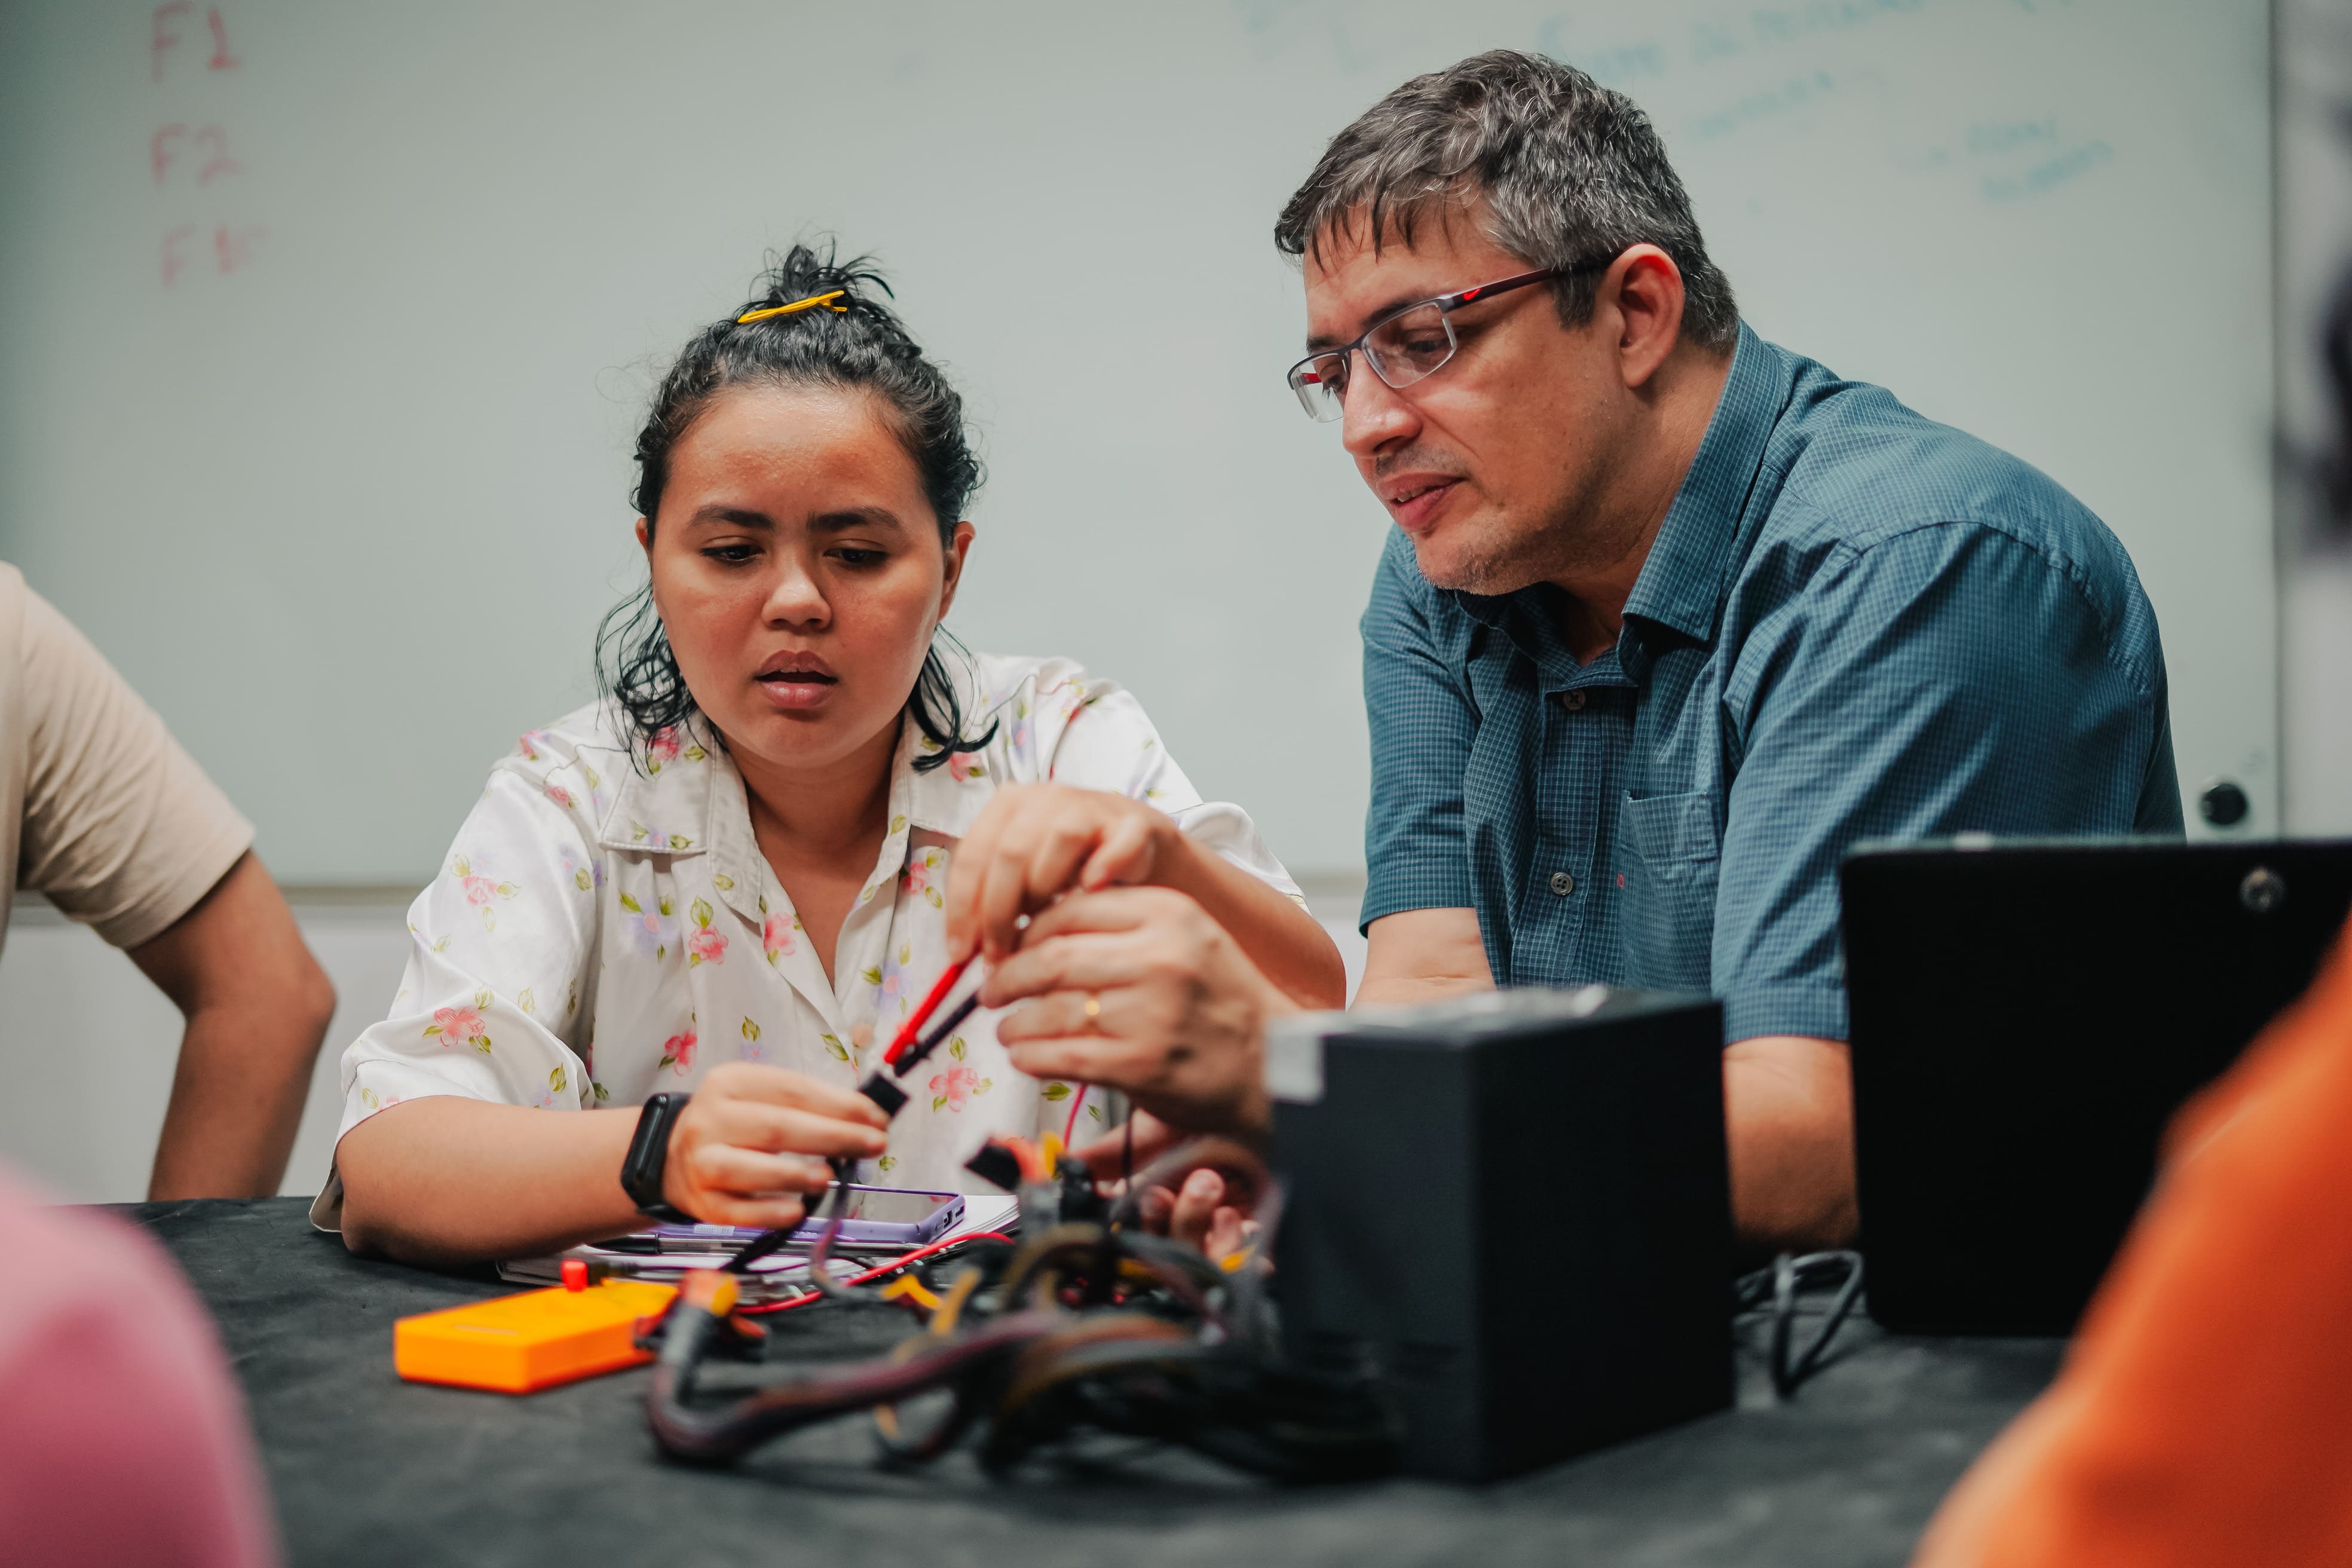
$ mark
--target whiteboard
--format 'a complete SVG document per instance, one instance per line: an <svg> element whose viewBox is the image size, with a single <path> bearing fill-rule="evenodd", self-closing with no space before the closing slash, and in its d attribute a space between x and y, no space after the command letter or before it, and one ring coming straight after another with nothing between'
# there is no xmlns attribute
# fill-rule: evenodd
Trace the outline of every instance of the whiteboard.
<svg viewBox="0 0 2352 1568"><path fill-rule="evenodd" d="M26 0L7 6L0 88L0 552L90 633L259 826L263 855L289 882L415 882L434 868L492 761L520 731L588 698L593 627L635 580L626 452L662 357L742 297L764 251L819 227L883 258L914 327L969 392L992 472L956 628L978 648L1069 655L1134 689L1206 795L1242 801L1295 870L1339 876L1359 868L1368 767L1354 626L1387 523L1327 428L1302 418L1279 379L1303 332L1298 276L1270 247L1272 218L1329 135L1403 77L1493 45L1543 49L1581 63L1652 110L1755 328L2021 454L2079 493L2133 551L2157 607L2169 659L2182 780L2238 778L2266 830L2275 819L2267 18L2263 0L1802 0L1647 4L1276 0L1146 5L920 0L850 8L732 0L146 4Z"/></svg>

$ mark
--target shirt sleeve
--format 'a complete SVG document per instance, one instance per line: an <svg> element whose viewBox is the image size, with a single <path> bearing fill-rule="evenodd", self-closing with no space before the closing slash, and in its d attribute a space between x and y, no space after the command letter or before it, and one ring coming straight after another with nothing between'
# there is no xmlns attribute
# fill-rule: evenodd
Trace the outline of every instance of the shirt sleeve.
<svg viewBox="0 0 2352 1568"><path fill-rule="evenodd" d="M176 922L234 866L253 843L253 827L172 737L160 719L82 635L43 598L26 592L20 657L29 731L17 879L120 948L138 947Z"/></svg>
<svg viewBox="0 0 2352 1568"><path fill-rule="evenodd" d="M2160 655L2142 668L2118 658L2105 625L2061 562L1991 528L1954 524L1911 530L1828 566L1774 634L1750 640L1725 692L1742 752L1727 802L1712 955L1713 987L1725 1003L1727 1041L1781 1033L1844 1040L1848 1018L1838 932L1838 862L1858 841L1991 834L2126 835L2141 826L2149 779L2172 770Z"/></svg>
<svg viewBox="0 0 2352 1568"><path fill-rule="evenodd" d="M410 908L411 948L401 985L386 1017L360 1034L342 1058L343 1113L338 1137L379 1110L404 1100L444 1094L553 1110L587 1109L597 1098L582 1035L593 1005L592 960L597 949L599 859L581 802L590 794L520 767L500 764L464 825L444 868Z"/></svg>
<svg viewBox="0 0 2352 1568"><path fill-rule="evenodd" d="M1362 929L1390 914L1419 909L1470 908L1474 903L1464 822L1464 780L1478 721L1462 660L1445 653L1451 641L1435 624L1439 602L1414 564L1410 542L1402 532L1391 532L1360 625L1363 652L1363 684L1370 742L1371 778L1366 827L1367 888L1360 917Z"/></svg>
<svg viewBox="0 0 2352 1568"><path fill-rule="evenodd" d="M1303 891L1268 848L1249 816L1236 804L1205 801L1173 759L1134 695L1108 681L1089 681L1073 672L1058 679L1049 674L1041 680L1032 713L1020 721L1034 723L1043 775L1060 784L1121 794L1155 806L1172 816L1188 837L1303 905Z"/></svg>

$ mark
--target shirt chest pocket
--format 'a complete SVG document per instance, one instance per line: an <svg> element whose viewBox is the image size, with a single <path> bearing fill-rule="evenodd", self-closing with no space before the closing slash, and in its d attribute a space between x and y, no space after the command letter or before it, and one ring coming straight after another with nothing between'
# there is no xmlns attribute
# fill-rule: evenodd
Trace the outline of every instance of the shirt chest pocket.
<svg viewBox="0 0 2352 1568"><path fill-rule="evenodd" d="M1628 795L1622 803L1618 853L1629 980L1634 986L1706 993L1711 989L1711 948L1719 872L1718 791L1710 790L1644 798Z"/></svg>

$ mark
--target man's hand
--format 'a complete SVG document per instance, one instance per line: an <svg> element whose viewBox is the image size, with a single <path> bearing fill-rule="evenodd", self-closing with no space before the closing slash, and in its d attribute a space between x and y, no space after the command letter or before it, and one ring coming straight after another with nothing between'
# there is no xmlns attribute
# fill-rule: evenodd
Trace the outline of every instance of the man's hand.
<svg viewBox="0 0 2352 1568"><path fill-rule="evenodd" d="M1018 950L994 969L982 993L982 1005L997 1008L1024 1003L999 1022L997 1035L1015 1068L1033 1078L1070 1079L1118 1089L1156 1117L1189 1131L1227 1132L1259 1140L1270 1126L1270 1108L1261 1081L1265 1026L1269 1016L1296 1008L1252 965L1230 936L1191 899L1165 889L1120 888L1071 895L1033 919Z"/></svg>
<svg viewBox="0 0 2352 1568"><path fill-rule="evenodd" d="M978 949L992 963L1000 963L1019 945L1018 918L1042 910L1067 889L1093 890L1150 881L1181 849L1181 835L1173 819L1152 806L1121 795L1051 784L1011 785L997 792L956 850L945 908L949 952L961 958Z"/></svg>
<svg viewBox="0 0 2352 1568"><path fill-rule="evenodd" d="M1152 1184L1138 1196L1140 1221L1148 1231L1175 1239L1219 1259L1242 1247L1258 1230L1251 1216L1259 1195L1206 1163L1183 1173L1172 1185ZM1100 1183L1118 1184L1130 1171L1140 1171L1188 1138L1148 1112L1132 1110L1132 1135L1125 1126L1069 1152Z"/></svg>
<svg viewBox="0 0 2352 1568"><path fill-rule="evenodd" d="M1226 1202L1228 1183L1218 1172L1204 1168L1191 1172L1177 1190L1156 1187L1143 1194L1139 1205L1144 1228L1195 1248L1213 1260L1222 1260L1240 1249L1258 1233L1258 1224L1241 1207Z"/></svg>
<svg viewBox="0 0 2352 1568"><path fill-rule="evenodd" d="M706 1223L775 1229L799 1223L805 1214L804 1194L823 1192L832 1179L827 1159L877 1157L887 1146L887 1118L873 1101L852 1090L823 1084L782 1068L757 1064L727 1063L711 1069L672 1129L664 1175L664 1197L667 1203Z"/></svg>

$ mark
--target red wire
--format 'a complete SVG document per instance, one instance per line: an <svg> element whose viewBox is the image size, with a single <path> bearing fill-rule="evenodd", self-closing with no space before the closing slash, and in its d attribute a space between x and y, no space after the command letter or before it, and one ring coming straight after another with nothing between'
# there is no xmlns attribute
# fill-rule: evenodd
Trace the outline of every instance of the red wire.
<svg viewBox="0 0 2352 1568"><path fill-rule="evenodd" d="M865 1283L948 1248L973 1239L993 1239L1013 1245L1014 1238L992 1230L966 1234L931 1243L840 1282L848 1287ZM782 1302L736 1309L742 1316L774 1312L805 1305L822 1298L821 1293L813 1290L808 1294Z"/></svg>
<svg viewBox="0 0 2352 1568"><path fill-rule="evenodd" d="M1084 1102L1089 1086L1081 1083L1076 1089L1070 1112L1066 1121L1062 1140L1066 1151L1070 1145L1079 1110Z"/></svg>
<svg viewBox="0 0 2352 1568"><path fill-rule="evenodd" d="M882 1058L884 1066L895 1066L907 1048L915 1042L923 1026L963 973L971 960L968 958L949 965L922 1002L906 1020Z"/></svg>

